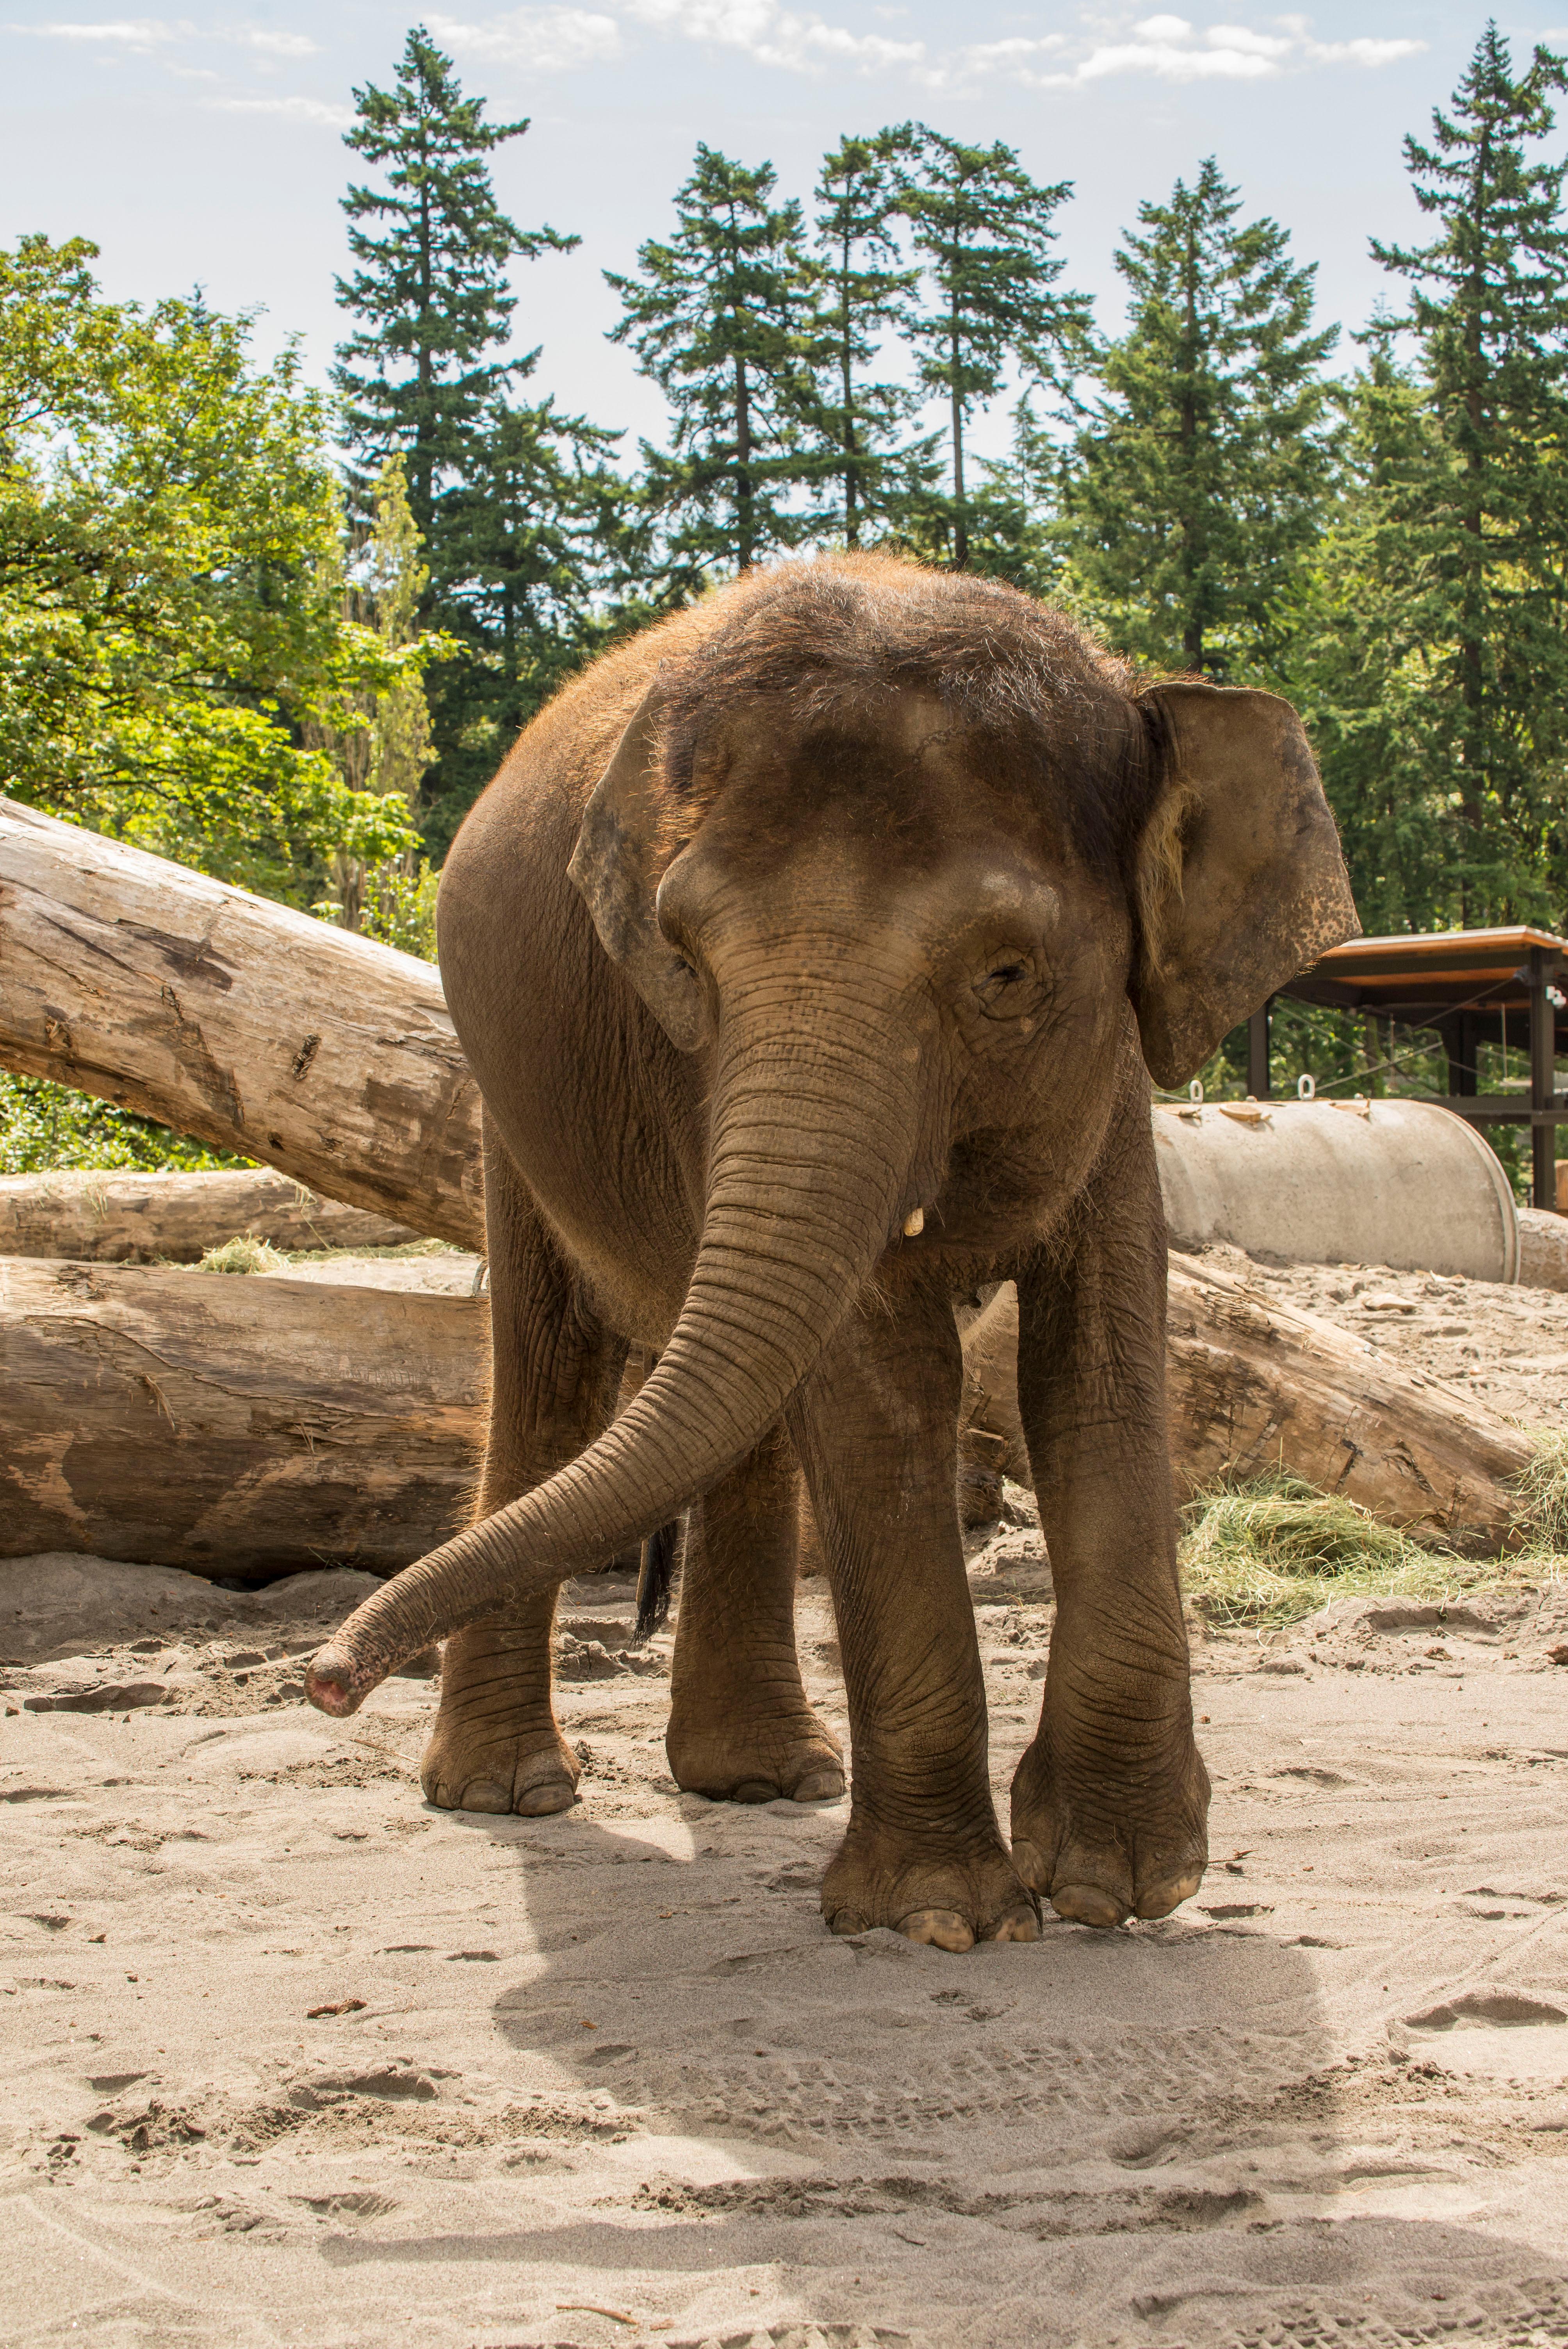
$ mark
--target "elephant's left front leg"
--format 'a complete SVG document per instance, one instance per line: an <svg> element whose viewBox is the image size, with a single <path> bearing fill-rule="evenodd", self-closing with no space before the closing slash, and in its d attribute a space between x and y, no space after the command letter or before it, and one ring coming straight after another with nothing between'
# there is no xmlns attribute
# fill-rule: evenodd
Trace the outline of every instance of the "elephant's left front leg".
<svg viewBox="0 0 1568 2349"><path fill-rule="evenodd" d="M1193 1739L1188 1649L1177 1573L1174 1512L1167 1450L1164 1376L1165 1238L1149 1141L1149 1112L1141 1103L1119 1179L1134 1195L1089 1199L1075 1258L1066 1269L1041 1259L1020 1278L1019 1394L1057 1606L1038 1732L1015 1773L1012 1799L1013 1855L1021 1875L1063 1915L1099 1928L1165 1915L1198 1889L1206 1863L1209 1780Z"/></svg>
<svg viewBox="0 0 1568 2349"><path fill-rule="evenodd" d="M890 1926L914 1940L961 1951L981 1939L1035 1940L1039 1930L1034 1901L1018 1878L997 1826L989 1782L985 1691L955 1500L956 1420L963 1363L952 1311L943 1296L877 1300L850 1317L798 1393L789 1413L828 1560L844 1667L852 1748L852 1810L843 1843L825 1875L821 1908L831 1930L843 1933Z"/></svg>

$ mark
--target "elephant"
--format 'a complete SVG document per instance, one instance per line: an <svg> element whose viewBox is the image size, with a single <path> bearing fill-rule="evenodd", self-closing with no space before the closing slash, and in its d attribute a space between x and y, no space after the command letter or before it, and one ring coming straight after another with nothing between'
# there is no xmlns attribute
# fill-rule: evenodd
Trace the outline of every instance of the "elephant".
<svg viewBox="0 0 1568 2349"><path fill-rule="evenodd" d="M368 1599L312 1661L307 1692L341 1715L405 1659L446 1638L438 1710L421 1775L440 1806L537 1815L573 1802L578 1766L551 1709L551 1631L558 1584L687 1514L666 1751L676 1785L717 1799L840 1798L844 1757L805 1697L793 1640L799 1480L803 1475L837 1613L853 1763L848 1824L820 1896L831 1931L887 1928L948 1950L1037 1936L1042 1901L1092 1927L1166 1915L1202 1882L1209 1780L1195 1745L1163 1400L1166 1237L1152 1153L1150 1086L1181 1083L1269 993L1357 927L1336 828L1301 721L1279 698L1191 679L1147 683L1058 612L1003 584L882 557L842 555L754 569L600 657L532 719L459 832L438 887L438 957L453 1020L481 1094L494 1389L475 1521ZM1008 1278L1019 1299L1017 1395L1057 1599L1039 1724L1012 1782L1010 1841L1001 1834L989 1782L985 1692L954 1495L962 1370L954 1300ZM634 1346L657 1364L617 1416L622 1364Z"/></svg>

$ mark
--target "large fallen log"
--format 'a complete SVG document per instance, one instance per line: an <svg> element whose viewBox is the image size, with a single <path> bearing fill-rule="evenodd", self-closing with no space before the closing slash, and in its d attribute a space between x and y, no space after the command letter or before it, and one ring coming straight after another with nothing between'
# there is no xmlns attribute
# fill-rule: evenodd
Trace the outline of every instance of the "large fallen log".
<svg viewBox="0 0 1568 2349"><path fill-rule="evenodd" d="M419 1237L403 1224L316 1195L302 1185L266 1168L195 1174L57 1171L37 1174L0 1177L0 1255L105 1262L195 1263L209 1249L240 1235L251 1235L284 1249L374 1248L400 1245Z"/></svg>
<svg viewBox="0 0 1568 2349"><path fill-rule="evenodd" d="M0 800L0 1064L94 1093L215 1146L281 1169L321 1194L468 1247L483 1245L478 1092L457 1042L435 968L428 963L14 802Z"/></svg>
<svg viewBox="0 0 1568 2349"><path fill-rule="evenodd" d="M0 1349L7 1371L6 1431L0 1460L0 1556L65 1550L237 1573L329 1562L392 1569L442 1540L460 1520L476 1469L485 1386L486 1301L273 1278L228 1278L180 1270L0 1259ZM1424 1535L1476 1550L1500 1545L1514 1514L1505 1480L1525 1464L1526 1441L1464 1397L1389 1364L1370 1345L1305 1315L1258 1302L1239 1283L1186 1259L1173 1259L1171 1299L1171 1455L1182 1495L1225 1474L1244 1478L1282 1464ZM1027 1481L1016 1402L1016 1300L1007 1288L966 1336L967 1414L993 1464Z"/></svg>
<svg viewBox="0 0 1568 2349"><path fill-rule="evenodd" d="M5 1364L5 1428L0 1454L0 1556L65 1551L240 1574L316 1565L350 1565L389 1572L444 1540L462 1522L475 1475L487 1380L486 1300L198 1272L0 1259L0 1353Z"/></svg>
<svg viewBox="0 0 1568 2349"><path fill-rule="evenodd" d="M1326 1490L1342 1493L1419 1538L1477 1553L1503 1545L1520 1510L1510 1485L1531 1458L1529 1439L1463 1393L1396 1364L1367 1342L1317 1317L1264 1299L1232 1276L1174 1252L1170 1262L1167 1362L1171 1461L1179 1495L1182 1499L1222 1478L1252 1479L1281 1466ZM1016 1389L1017 1297L1008 1283L965 1334L965 1416L1007 1474L1028 1478Z"/></svg>
<svg viewBox="0 0 1568 2349"><path fill-rule="evenodd" d="M294 1174L325 1195L394 1216L416 1229L470 1246L483 1245L477 1102L431 966L21 807L0 802L0 1063L93 1091ZM1350 1493L1381 1513L1478 1547L1501 1538L1511 1506L1501 1481L1523 1464L1525 1442L1462 1398L1399 1371L1367 1346L1310 1317L1264 1307L1190 1259L1173 1262L1171 1348L1173 1441L1182 1486L1274 1464Z"/></svg>

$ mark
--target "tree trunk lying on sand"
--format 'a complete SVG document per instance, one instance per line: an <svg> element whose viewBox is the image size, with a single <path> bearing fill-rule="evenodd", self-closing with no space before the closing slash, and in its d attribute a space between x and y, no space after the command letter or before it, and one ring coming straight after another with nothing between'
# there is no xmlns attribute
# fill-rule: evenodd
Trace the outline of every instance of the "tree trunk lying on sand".
<svg viewBox="0 0 1568 2349"><path fill-rule="evenodd" d="M482 1247L478 1101L431 966L7 802L0 802L0 1063L96 1092L292 1174L326 1196L395 1216L418 1232ZM1501 1539L1511 1507L1501 1482L1524 1464L1526 1442L1464 1398L1396 1368L1368 1346L1309 1316L1263 1305L1193 1258L1172 1258L1170 1354L1173 1451L1181 1487L1278 1465L1363 1501L1379 1514L1475 1547ZM426 1314L479 1331L459 1300L385 1299L387 1343L348 1354L419 1389L435 1372L420 1355L415 1327ZM304 1347L280 1377L304 1414L315 1356ZM65 1447L73 1422L62 1399L49 1425L49 1442ZM322 1511L310 1537L337 1556L330 1510ZM998 1426L989 1449L997 1466L1009 1433ZM475 1378L478 1352L458 1381Z"/></svg>
<svg viewBox="0 0 1568 2349"><path fill-rule="evenodd" d="M0 1255L98 1262L195 1262L210 1248L245 1233L285 1249L372 1248L400 1245L421 1237L404 1225L317 1196L295 1181L267 1169L185 1174L62 1171L0 1177Z"/></svg>
<svg viewBox="0 0 1568 2349"><path fill-rule="evenodd" d="M1194 1258L1172 1253L1170 1264L1167 1361L1171 1460L1180 1499L1223 1476L1249 1480L1278 1467L1351 1499L1420 1538L1478 1553L1501 1547L1519 1508L1507 1485L1530 1460L1530 1441L1467 1395L1395 1364L1368 1343L1315 1316L1261 1299L1242 1282ZM1016 1391L1017 1297L1008 1283L965 1334L965 1414L995 1465L1028 1480Z"/></svg>
<svg viewBox="0 0 1568 2349"><path fill-rule="evenodd" d="M483 1246L478 1092L457 1042L435 968L420 960L6 800L0 802L0 1064L101 1096L218 1147L274 1166L322 1194L468 1247Z"/></svg>
<svg viewBox="0 0 1568 2349"><path fill-rule="evenodd" d="M76 1550L224 1573L343 1562L389 1571L445 1539L462 1519L482 1440L487 1302L345 1286L0 1258L0 1344L8 1368L7 1423L0 1466L0 1556ZM1171 1299L1172 1454L1182 1495L1224 1473L1247 1477L1281 1464L1420 1532L1471 1549L1499 1546L1512 1515L1501 1481L1525 1464L1525 1440L1441 1386L1391 1367L1369 1345L1303 1314L1263 1307L1228 1277L1174 1259ZM966 1338L968 1413L992 1463L1026 1480L1013 1382L1016 1300L1006 1288Z"/></svg>
<svg viewBox="0 0 1568 2349"><path fill-rule="evenodd" d="M0 1352L5 1362L5 1435L0 1449L0 1555L69 1550L222 1574L342 1563L389 1572L442 1542L463 1522L477 1471L486 1388L486 1301L289 1280L0 1258Z"/></svg>

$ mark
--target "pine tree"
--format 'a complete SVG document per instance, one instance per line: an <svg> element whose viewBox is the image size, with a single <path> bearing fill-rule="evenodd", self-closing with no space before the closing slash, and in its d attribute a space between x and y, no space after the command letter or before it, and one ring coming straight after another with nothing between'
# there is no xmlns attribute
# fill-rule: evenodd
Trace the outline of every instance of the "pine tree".
<svg viewBox="0 0 1568 2349"><path fill-rule="evenodd" d="M1438 226L1424 247L1372 246L1378 260L1410 284L1409 308L1389 325L1414 338L1425 428L1372 491L1375 569L1382 625L1408 646L1426 674L1423 730L1429 784L1462 819L1448 854L1464 922L1560 915L1568 894L1568 654L1563 553L1568 544L1568 226L1562 212L1565 162L1532 159L1528 150L1553 129L1550 94L1568 87L1564 59L1538 47L1526 71L1515 78L1509 45L1489 24L1448 112L1435 110L1432 143L1404 142L1418 203Z"/></svg>
<svg viewBox="0 0 1568 2349"><path fill-rule="evenodd" d="M1332 394L1343 415L1336 487L1323 534L1294 601L1282 682L1307 722L1338 822L1358 912L1368 933L1442 927L1460 919L1451 864L1453 825L1441 805L1449 779L1433 777L1430 741L1431 676L1423 647L1421 601L1395 588L1391 559L1401 535L1386 519L1396 490L1430 461L1433 428L1418 373L1398 353L1390 320L1381 309L1358 339L1367 355L1362 367Z"/></svg>
<svg viewBox="0 0 1568 2349"><path fill-rule="evenodd" d="M1333 462L1321 367L1338 330L1312 330L1315 269L1293 265L1286 232L1267 218L1239 225L1240 198L1209 158L1191 187L1178 180L1168 202L1140 205L1140 233L1128 233L1115 260L1130 293L1127 333L1105 349L1097 367L1105 393L1078 440L1062 521L1072 589L1119 647L1161 665L1216 676L1265 671L1279 649L1291 590L1321 525Z"/></svg>
<svg viewBox="0 0 1568 2349"><path fill-rule="evenodd" d="M951 479L944 520L953 563L962 569L969 561L971 517L965 471L965 429L976 406L999 393L1009 360L1040 381L1059 385L1072 367L1089 327L1086 297L1054 290L1066 264L1054 252L1056 212L1071 193L1071 182L1039 187L1023 169L1015 151L999 142L987 149L969 146L913 121L888 135L895 161L898 209L908 222L914 251L923 264L929 299L907 304L902 322L917 353L920 380L928 393L947 400Z"/></svg>
<svg viewBox="0 0 1568 2349"><path fill-rule="evenodd" d="M815 194L816 259L810 267L813 288L812 357L819 382L819 429L831 456L823 471L838 481L843 542L851 550L861 543L862 528L879 514L889 476L889 446L898 424L913 412L917 398L903 385L865 380L862 372L875 357L884 331L898 320L916 284L917 273L901 266L895 229L897 193L888 140L846 137L823 160Z"/></svg>
<svg viewBox="0 0 1568 2349"><path fill-rule="evenodd" d="M673 449L664 453L644 444L647 497L669 524L671 554L688 584L710 565L741 571L772 549L798 544L810 522L790 499L819 471L804 444L815 410L801 262L802 214L798 202L774 203L776 175L770 163L750 168L699 143L691 175L676 198L677 229L668 243L651 240L639 248L637 278L604 273L624 312L610 339L631 345L642 370L662 388L674 416Z"/></svg>
<svg viewBox="0 0 1568 2349"><path fill-rule="evenodd" d="M527 364L488 357L509 340L516 298L509 290L507 265L514 256L570 250L580 241L547 228L521 232L496 203L486 156L529 128L527 120L491 125L483 120L484 100L463 98L449 59L421 26L409 31L393 92L368 85L353 92L359 119L344 143L387 172L387 192L353 184L343 201L356 274L336 283L338 304L363 323L340 347L335 377L352 443L374 465L399 453L406 462L409 508L430 549L438 593L442 569L435 506L442 482L459 472L480 419L500 391Z"/></svg>

